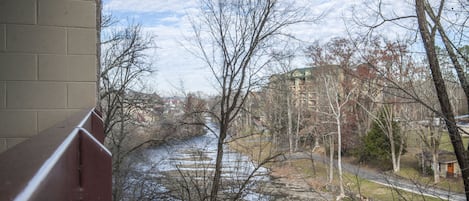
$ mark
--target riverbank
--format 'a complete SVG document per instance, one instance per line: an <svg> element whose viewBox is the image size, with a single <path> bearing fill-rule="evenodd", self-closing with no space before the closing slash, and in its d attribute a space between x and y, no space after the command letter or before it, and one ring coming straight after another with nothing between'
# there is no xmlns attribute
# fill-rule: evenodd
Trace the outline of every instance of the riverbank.
<svg viewBox="0 0 469 201"><path fill-rule="evenodd" d="M210 194L211 185L215 168L215 164L218 140L217 136L210 132L207 132L203 135L194 137L184 140L176 140L157 146L152 146L145 149L141 152L140 156L142 160L136 166L136 170L154 181L151 185L158 187L159 196L168 196L176 200L205 200ZM260 184L269 183L266 174L266 169L262 168L257 168L248 157L240 153L225 148L224 152L222 172L222 184L220 187L220 198L230 200L239 196L244 200L249 201L270 201L270 194L263 194L257 193L255 189L259 189ZM248 177L252 179L243 187L242 194L238 194L240 187L244 184ZM259 173L255 175L250 175L251 171ZM211 130L216 130L216 127L212 127Z"/></svg>
<svg viewBox="0 0 469 201"><path fill-rule="evenodd" d="M338 194L338 178L336 170L334 170L334 178L331 184L328 181L328 169L327 160L312 157L308 157L312 153L296 153L293 155L302 155L302 157L295 157L291 156L287 153L265 164L265 166L269 168L271 177L276 181L282 181L287 186L293 184L302 188L302 191L309 191L317 193L319 195L325 195L333 200ZM366 179L353 172L344 172L344 183L348 198L345 199L362 200L382 200L386 201L397 200L441 200L433 197L423 196L417 191L417 194L402 190L397 186L387 185L386 181L380 183ZM268 141L262 141L259 135L237 139L230 142L230 148L250 156L253 161L260 162L268 158L269 154L276 153ZM298 193L291 191L290 193L294 195Z"/></svg>
<svg viewBox="0 0 469 201"><path fill-rule="evenodd" d="M260 190L269 192L274 196L276 201L291 200L335 200L336 188L330 185L323 185L327 183L323 178L313 178L313 172L309 170L312 166L309 160L292 160L288 159L288 156L272 147L270 142L264 139L260 136L251 136L248 137L236 139L229 142L229 147L234 150L250 157L251 160L258 164L262 164L265 168L269 169L270 183L265 184L263 189ZM321 166L316 168L317 171L321 171L326 169Z"/></svg>

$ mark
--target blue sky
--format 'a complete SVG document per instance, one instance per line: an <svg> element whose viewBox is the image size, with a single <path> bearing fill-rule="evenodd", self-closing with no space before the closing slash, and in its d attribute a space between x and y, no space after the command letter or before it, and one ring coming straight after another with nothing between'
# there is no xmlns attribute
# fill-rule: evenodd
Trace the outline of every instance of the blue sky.
<svg viewBox="0 0 469 201"><path fill-rule="evenodd" d="M207 93L212 94L216 92L212 81L212 76L208 70L200 60L194 56L186 49L192 45L187 39L191 37L192 32L188 18L188 15L196 13L198 8L197 0L104 0L103 11L106 14L112 13L112 15L120 19L133 21L142 24L146 31L156 36L156 43L158 47L151 57L154 58L154 65L157 72L148 79L149 86L157 92L164 95L172 95L179 94L183 87L185 92L192 91L203 91ZM302 40L301 45L305 46L316 40L326 40L333 37L346 35L346 29L343 21L355 6L367 6L366 2L374 2L369 0L323 0L319 1L301 0L283 0L293 2L298 5L307 8L312 15L318 15L323 12L327 13L322 19L314 23L307 23L296 25L290 30L295 36ZM294 63L300 68L306 64L306 59L299 55ZM406 6L406 0L396 1L389 0L395 7ZM405 11L397 9L400 13Z"/></svg>

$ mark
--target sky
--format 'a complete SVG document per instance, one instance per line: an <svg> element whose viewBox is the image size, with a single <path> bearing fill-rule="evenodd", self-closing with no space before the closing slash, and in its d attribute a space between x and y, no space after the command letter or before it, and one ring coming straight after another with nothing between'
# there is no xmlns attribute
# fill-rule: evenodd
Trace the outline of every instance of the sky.
<svg viewBox="0 0 469 201"><path fill-rule="evenodd" d="M110 14L119 19L125 21L132 21L141 24L146 32L156 36L155 41L157 46L156 50L149 53L154 65L156 72L147 79L149 87L158 93L166 96L175 95L179 95L183 92L193 92L202 91L208 94L216 94L216 89L213 84L213 76L203 62L187 50L194 44L190 39L193 35L190 22L189 17L198 11L199 6L196 0L103 0L103 12L105 15ZM312 16L318 16L324 14L320 20L313 22L299 24L294 26L289 30L293 34L301 41L301 45L305 46L317 40L326 40L338 36L346 37L347 33L344 21L352 10L360 7L367 6L366 2L373 2L369 0L280 0L283 1L290 1L297 5L306 8ZM305 67L307 61L301 54L302 51L298 51L300 55L295 59L295 65L299 68ZM406 4L404 1L399 4Z"/></svg>

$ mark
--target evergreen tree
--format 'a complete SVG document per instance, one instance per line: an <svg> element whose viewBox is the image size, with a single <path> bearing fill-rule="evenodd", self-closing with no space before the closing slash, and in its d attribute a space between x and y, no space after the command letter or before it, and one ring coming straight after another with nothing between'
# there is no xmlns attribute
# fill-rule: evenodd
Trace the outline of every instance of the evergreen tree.
<svg viewBox="0 0 469 201"><path fill-rule="evenodd" d="M401 143L401 138L400 127L397 121L387 121L385 117L386 111L391 108L386 108L381 109L378 115L378 119L374 121L370 130L367 134L363 139L363 147L359 153L361 161L366 162L375 162L378 164L389 164L391 161L391 145L385 130L383 129L389 126L392 126L393 135L394 137L393 141L396 148L396 155L400 153L397 153L400 148Z"/></svg>

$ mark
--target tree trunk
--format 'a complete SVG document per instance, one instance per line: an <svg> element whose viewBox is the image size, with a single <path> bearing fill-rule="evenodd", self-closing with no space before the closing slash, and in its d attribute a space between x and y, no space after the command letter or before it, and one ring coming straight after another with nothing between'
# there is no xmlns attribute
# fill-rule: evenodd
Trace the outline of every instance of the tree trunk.
<svg viewBox="0 0 469 201"><path fill-rule="evenodd" d="M391 147L391 156L393 168L393 172L396 173L400 170L399 169L397 163L397 159L396 155L394 137L392 131L391 132L389 135L389 139Z"/></svg>
<svg viewBox="0 0 469 201"><path fill-rule="evenodd" d="M226 138L227 132L226 124L222 123L221 122L220 127L219 136L217 146L217 152L215 168L214 176L212 181L212 185L211 189L210 198L211 201L216 201L218 197L218 193L220 184L221 184L222 162L224 150L223 151L223 146L225 138Z"/></svg>
<svg viewBox="0 0 469 201"><path fill-rule="evenodd" d="M113 154L114 158L113 169L114 178L113 199L116 200L121 200L124 188L124 182L122 174L122 165L124 157L122 155L124 151L122 145L124 141L123 137L124 135L124 131L125 127L124 122L124 106L121 100L119 103L119 113L120 111L118 118L120 123L118 132L118 136L113 136L114 139L117 138L119 139L115 141L113 145L114 150ZM115 133L112 134L115 135Z"/></svg>
<svg viewBox="0 0 469 201"><path fill-rule="evenodd" d="M329 183L332 183L333 181L333 168L334 164L332 163L334 163L333 159L334 151L334 147L333 136L331 133L329 136L329 145L330 143L329 148Z"/></svg>
<svg viewBox="0 0 469 201"><path fill-rule="evenodd" d="M338 113L340 115L337 115L336 120L337 124L338 142L338 166L339 178L340 194L337 199L339 200L345 197L345 194L343 184L342 164L341 161L341 129L340 110L339 108Z"/></svg>
<svg viewBox="0 0 469 201"><path fill-rule="evenodd" d="M435 148L432 152L432 161L433 171L434 179L434 183L439 183L440 179L439 172L438 164L439 166L438 157L438 150L436 149Z"/></svg>
<svg viewBox="0 0 469 201"><path fill-rule="evenodd" d="M297 113L297 123L295 137L294 143L295 142L294 150L295 152L298 151L299 137L300 124L300 120L301 116L300 117L301 111L301 104L298 108Z"/></svg>
<svg viewBox="0 0 469 201"><path fill-rule="evenodd" d="M319 140L319 136L318 138L317 133L314 137L314 146L313 150L320 147Z"/></svg>
<svg viewBox="0 0 469 201"><path fill-rule="evenodd" d="M400 165L401 157L403 153L404 149L404 142L402 138L402 135L401 138L401 142L400 147L398 153L396 157L396 172L399 172L400 170Z"/></svg>
<svg viewBox="0 0 469 201"><path fill-rule="evenodd" d="M403 155L405 144L405 140L407 137L404 133L408 132L407 131L407 129L405 125L403 131L400 135L400 144L398 153L396 157L397 161L396 162L396 166L397 172L400 171L400 167L401 157Z"/></svg>
<svg viewBox="0 0 469 201"><path fill-rule="evenodd" d="M121 163L119 159L120 157L120 151L113 153L118 156L116 156L117 161L114 162L113 167L113 180L114 178L113 187L113 191L112 196L113 194L113 200L120 200L121 198L122 184L122 179L120 169Z"/></svg>
<svg viewBox="0 0 469 201"><path fill-rule="evenodd" d="M425 7L425 0L416 0L415 3L416 10L419 28L429 64L441 109L443 118L444 118L454 151L455 154L462 172L462 176L464 183L466 197L469 201L469 160L462 141L461 136L456 125L453 113L444 81L439 64L439 63L435 48L435 41L434 39L435 33L431 34L427 26L428 26L426 18Z"/></svg>
<svg viewBox="0 0 469 201"><path fill-rule="evenodd" d="M287 134L289 141L289 151L291 155L293 152L293 143L292 126L292 115L291 100L289 95L287 95L287 123L288 125L287 130Z"/></svg>
<svg viewBox="0 0 469 201"><path fill-rule="evenodd" d="M223 156L223 140L220 139L222 138L219 138L217 148L217 153L215 169L214 177L213 178L211 191L210 198L211 201L216 201L218 196L218 193L221 177L222 160Z"/></svg>
<svg viewBox="0 0 469 201"><path fill-rule="evenodd" d="M458 79L466 97L466 104L469 105L469 83L466 77L466 71L465 73L463 67L461 64L458 60L458 56L454 50L450 40L444 28L441 24L441 21L440 16L435 16L431 8L426 8L427 12L434 23L440 34L441 38L449 57L450 57L452 63L458 77Z"/></svg>
<svg viewBox="0 0 469 201"><path fill-rule="evenodd" d="M386 124L388 136L390 144L391 152L391 157L393 168L393 172L396 173L399 171L399 167L396 155L396 148L394 138L393 118L393 112L391 108L389 110L385 110L385 118L387 122L385 122Z"/></svg>
<svg viewBox="0 0 469 201"><path fill-rule="evenodd" d="M422 147L422 143L419 143L420 147L421 153L422 154L420 158L420 166L422 167L420 167L423 174L425 176L427 175L425 167L425 161L424 152L424 148Z"/></svg>

